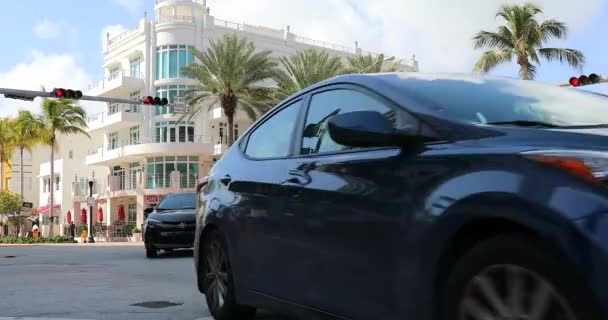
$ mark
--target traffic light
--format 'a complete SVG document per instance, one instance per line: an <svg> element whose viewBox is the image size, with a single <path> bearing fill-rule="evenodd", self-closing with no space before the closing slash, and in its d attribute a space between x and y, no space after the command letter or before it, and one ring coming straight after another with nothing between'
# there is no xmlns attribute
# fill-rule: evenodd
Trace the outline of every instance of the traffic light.
<svg viewBox="0 0 608 320"><path fill-rule="evenodd" d="M168 100L167 98L163 98L148 96L143 100L143 104L148 105L164 106L168 104Z"/></svg>
<svg viewBox="0 0 608 320"><path fill-rule="evenodd" d="M57 98L74 99L78 99L82 98L83 94L80 90L76 90L60 88L54 88L52 92L51 91L51 96Z"/></svg>
<svg viewBox="0 0 608 320"><path fill-rule="evenodd" d="M582 75L578 77L571 77L569 80L569 84L574 87L584 86L589 85L596 84L601 82L601 78L602 77L597 74L593 73L588 76L584 75Z"/></svg>

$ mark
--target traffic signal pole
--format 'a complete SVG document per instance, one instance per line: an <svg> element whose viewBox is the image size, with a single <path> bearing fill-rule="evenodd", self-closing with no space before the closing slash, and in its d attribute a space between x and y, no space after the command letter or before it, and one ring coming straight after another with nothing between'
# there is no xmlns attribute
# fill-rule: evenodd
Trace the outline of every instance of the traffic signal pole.
<svg viewBox="0 0 608 320"><path fill-rule="evenodd" d="M0 88L0 94L3 94L6 98L13 99L32 101L37 97L48 98L55 98L51 92L37 91L22 90L16 89ZM79 100L96 101L100 102L119 103L132 104L137 103L141 104L141 101L125 99L108 97L88 96L83 96Z"/></svg>

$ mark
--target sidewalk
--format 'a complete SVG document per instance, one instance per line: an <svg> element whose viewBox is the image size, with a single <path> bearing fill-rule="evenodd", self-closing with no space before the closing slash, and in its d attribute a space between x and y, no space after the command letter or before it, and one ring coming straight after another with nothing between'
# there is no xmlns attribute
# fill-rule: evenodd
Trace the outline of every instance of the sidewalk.
<svg viewBox="0 0 608 320"><path fill-rule="evenodd" d="M97 242L95 243L51 243L29 244L0 244L0 247L8 247L31 246L49 246L70 247L88 247L86 246L93 247L143 247L145 243L141 242Z"/></svg>

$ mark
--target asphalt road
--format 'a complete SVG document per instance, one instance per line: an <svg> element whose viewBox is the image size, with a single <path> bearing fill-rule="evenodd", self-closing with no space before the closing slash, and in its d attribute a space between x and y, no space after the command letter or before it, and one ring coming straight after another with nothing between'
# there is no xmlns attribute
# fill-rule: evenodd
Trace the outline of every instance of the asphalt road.
<svg viewBox="0 0 608 320"><path fill-rule="evenodd" d="M6 320L15 318L38 319L88 319L103 320L107 319L152 320L158 319L211 320L203 295L196 289L192 251L177 251L170 255L162 253L157 259L146 259L143 247L90 247L80 245L67 247L49 246L15 247L0 247L0 320ZM285 320L284 317L265 313L257 317L261 320Z"/></svg>

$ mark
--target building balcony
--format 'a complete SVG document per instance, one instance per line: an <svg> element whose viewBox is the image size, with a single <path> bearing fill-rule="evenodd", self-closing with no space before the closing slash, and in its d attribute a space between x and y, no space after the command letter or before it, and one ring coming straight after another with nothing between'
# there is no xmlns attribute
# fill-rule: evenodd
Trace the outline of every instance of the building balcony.
<svg viewBox="0 0 608 320"><path fill-rule="evenodd" d="M214 148L211 137L205 136L191 136L185 141L161 142L155 139L150 140L124 141L120 141L90 150L86 160L86 165L117 165L123 162L128 162L139 161L150 155L158 156L163 155L192 155L193 153L207 155L213 154Z"/></svg>
<svg viewBox="0 0 608 320"><path fill-rule="evenodd" d="M122 97L127 96L132 92L142 89L144 85L144 76L140 73L133 73L129 70L121 70L110 74L107 78L105 78L88 86L87 91L87 95L96 96L117 96Z"/></svg>
<svg viewBox="0 0 608 320"><path fill-rule="evenodd" d="M79 182L72 182L72 197L74 202L85 202L87 197L88 197L90 192L88 183L82 184ZM99 179L94 179L93 190L93 195L99 197L99 195L107 192L107 184L103 181Z"/></svg>
<svg viewBox="0 0 608 320"><path fill-rule="evenodd" d="M128 104L112 103L108 105L108 110L97 114L92 115L87 118L87 132L92 132L112 126L112 128L117 130L123 128L130 127L139 124L142 120L141 106L134 104Z"/></svg>

